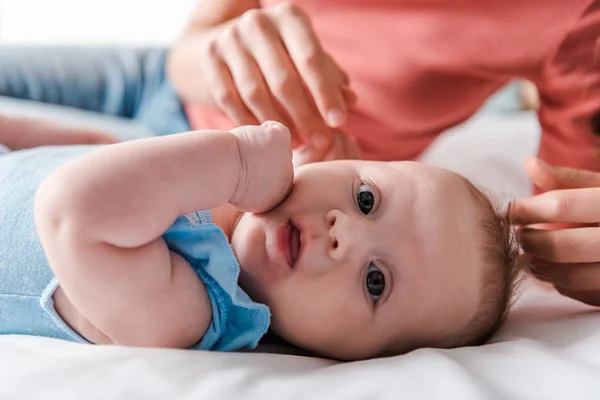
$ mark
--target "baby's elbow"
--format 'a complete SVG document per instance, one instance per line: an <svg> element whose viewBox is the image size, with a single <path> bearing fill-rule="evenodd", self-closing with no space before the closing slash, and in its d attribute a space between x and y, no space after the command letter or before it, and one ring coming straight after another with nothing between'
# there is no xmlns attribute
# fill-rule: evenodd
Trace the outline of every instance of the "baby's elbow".
<svg viewBox="0 0 600 400"><path fill-rule="evenodd" d="M67 237L77 237L75 231L80 224L80 220L78 217L78 208L70 194L70 189L66 181L58 175L52 174L41 183L36 192L34 200L34 218L37 231L40 239L44 247L50 243L62 241Z"/></svg>
<svg viewBox="0 0 600 400"><path fill-rule="evenodd" d="M123 346L159 348L188 349L200 342L209 326L210 320L210 314L205 320L199 323L196 321L189 321L185 324L177 324L166 327L164 326L158 329L154 329L150 326L142 334L129 331L125 332L120 332L110 335L110 340L112 344Z"/></svg>
<svg viewBox="0 0 600 400"><path fill-rule="evenodd" d="M35 194L34 205L34 218L38 231L45 232L49 229L54 228L59 225L63 210L62 191L60 187L58 187L56 180L52 174L51 176L42 181Z"/></svg>

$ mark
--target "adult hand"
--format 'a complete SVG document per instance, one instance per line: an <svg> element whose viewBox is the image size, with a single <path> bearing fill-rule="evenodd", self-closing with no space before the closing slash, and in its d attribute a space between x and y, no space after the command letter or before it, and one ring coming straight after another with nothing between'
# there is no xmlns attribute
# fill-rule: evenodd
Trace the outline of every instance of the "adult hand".
<svg viewBox="0 0 600 400"><path fill-rule="evenodd" d="M306 14L294 4L284 3L276 7L249 10L239 17L216 27L208 33L202 44L201 68L206 77L214 101L232 121L239 125L254 125L270 120L280 121L289 126L292 132L292 144L295 148L309 139L319 156L323 157L331 143L332 139L329 127L339 127L345 123L348 104L357 100L354 92L350 89L348 76L322 47Z"/></svg>
<svg viewBox="0 0 600 400"><path fill-rule="evenodd" d="M531 158L526 161L525 168L533 183L546 193L520 200L514 204L512 210L515 224L527 225L519 232L519 239L526 253L530 257L536 274L541 279L551 282L560 293L591 305L600 306L600 226L600 174L590 171L551 166L538 159ZM551 223L541 228L538 224Z"/></svg>
<svg viewBox="0 0 600 400"><path fill-rule="evenodd" d="M237 137L241 169L236 189L229 203L240 210L247 212L265 212L279 204L289 193L292 187L294 174L292 162L292 152L290 146L290 130L279 122L268 121L260 126L244 126L230 131Z"/></svg>

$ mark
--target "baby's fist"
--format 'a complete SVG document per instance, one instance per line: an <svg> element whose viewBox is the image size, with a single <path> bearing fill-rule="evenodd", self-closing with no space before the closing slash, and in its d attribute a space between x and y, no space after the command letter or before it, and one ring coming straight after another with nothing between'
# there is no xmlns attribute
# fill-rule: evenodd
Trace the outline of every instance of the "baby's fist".
<svg viewBox="0 0 600 400"><path fill-rule="evenodd" d="M291 189L293 181L292 151L290 147L291 137L290 130L278 122L268 121L259 126L244 126L231 131L237 138L241 166L240 177L235 191L230 201L232 205L242 211L258 213L270 210L282 201L287 195Z"/></svg>

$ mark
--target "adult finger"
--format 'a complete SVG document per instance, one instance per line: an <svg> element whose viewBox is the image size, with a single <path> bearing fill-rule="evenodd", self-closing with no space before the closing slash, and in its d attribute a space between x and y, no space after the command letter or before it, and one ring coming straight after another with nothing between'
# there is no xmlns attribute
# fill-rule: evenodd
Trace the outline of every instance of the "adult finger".
<svg viewBox="0 0 600 400"><path fill-rule="evenodd" d="M535 196L526 198L513 203L510 210L515 224L530 224L551 222L568 223L592 223L600 221L600 192L600 188L585 188L581 189L571 189L551 191Z"/></svg>
<svg viewBox="0 0 600 400"><path fill-rule="evenodd" d="M314 31L308 18L301 9L292 4L288 3L270 10L275 14L272 19L278 27L282 40L295 66L312 96L322 118L330 127L338 127L344 124L347 116L346 103L343 94L342 85L347 78L343 72L337 70L337 65L330 63Z"/></svg>
<svg viewBox="0 0 600 400"><path fill-rule="evenodd" d="M336 61L329 53L324 53L327 58L329 63L331 63L339 74L341 78L341 82L343 86L348 87L350 87L350 79L348 75L345 71Z"/></svg>
<svg viewBox="0 0 600 400"><path fill-rule="evenodd" d="M229 29L223 31L219 39L219 50L225 63L227 64L238 92L245 105L259 123L271 120L276 120L281 121L285 119L276 111L271 94L257 65L250 55L242 45L237 30L233 24Z"/></svg>
<svg viewBox="0 0 600 400"><path fill-rule="evenodd" d="M600 306L600 290L580 291L572 290L558 286L556 288L558 292L565 296L566 296L592 306Z"/></svg>
<svg viewBox="0 0 600 400"><path fill-rule="evenodd" d="M360 159L360 153L356 141L350 136L340 130L334 130L334 140L332 145L322 161L342 160L355 159Z"/></svg>
<svg viewBox="0 0 600 400"><path fill-rule="evenodd" d="M525 163L525 170L534 184L542 190L547 191L561 189L568 189L592 187L600 187L600 174L592 171L570 168L566 167L552 166L540 159L535 157L529 157Z"/></svg>
<svg viewBox="0 0 600 400"><path fill-rule="evenodd" d="M541 261L537 261L532 264L536 271L536 275L538 275L544 280L550 282L556 286L571 290L583 291L594 290L600 290L600 262L590 263L569 263L565 264L557 263L550 263Z"/></svg>
<svg viewBox="0 0 600 400"><path fill-rule="evenodd" d="M228 68L219 55L215 44L213 43L210 47L208 56L204 57L203 70L207 79L211 82L210 89L215 103L233 122L239 125L256 125L257 121L244 104L235 86L234 81Z"/></svg>
<svg viewBox="0 0 600 400"><path fill-rule="evenodd" d="M310 137L320 133L324 141L312 142L323 153L329 145L330 141L328 129L318 112L314 103L310 100L299 75L282 43L276 28L266 16L258 11L248 11L241 17L239 27L244 44L255 60L273 96L285 109L299 132Z"/></svg>
<svg viewBox="0 0 600 400"><path fill-rule="evenodd" d="M358 100L358 97L356 93L353 89L348 86L344 85L342 88L344 98L348 106L356 104Z"/></svg>
<svg viewBox="0 0 600 400"><path fill-rule="evenodd" d="M525 252L529 255L542 260L557 263L581 263L596 262L600 261L600 228L578 228L562 230L537 230L525 228L520 231L519 236L519 240Z"/></svg>
<svg viewBox="0 0 600 400"><path fill-rule="evenodd" d="M291 133L292 142L291 143L292 148L295 148L306 143L307 143L307 139L303 136L299 130L295 125L291 118L283 106L278 102L274 99L274 104L276 112L281 116L280 121L286 126L290 129Z"/></svg>

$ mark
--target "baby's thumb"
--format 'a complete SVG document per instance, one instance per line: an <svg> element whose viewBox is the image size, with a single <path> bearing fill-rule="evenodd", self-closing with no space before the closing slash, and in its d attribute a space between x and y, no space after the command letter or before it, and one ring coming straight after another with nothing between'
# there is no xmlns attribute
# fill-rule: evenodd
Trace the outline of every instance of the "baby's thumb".
<svg viewBox="0 0 600 400"><path fill-rule="evenodd" d="M286 147L289 147L291 140L291 132L286 126L279 122L275 121L266 121L260 126L264 128L269 128L269 130L277 134L279 139L285 139Z"/></svg>
<svg viewBox="0 0 600 400"><path fill-rule="evenodd" d="M240 139L250 144L262 146L266 145L270 146L274 144L281 145L287 148L291 142L291 134L288 128L284 125L275 121L267 121L259 126L241 126L233 129L230 131Z"/></svg>

